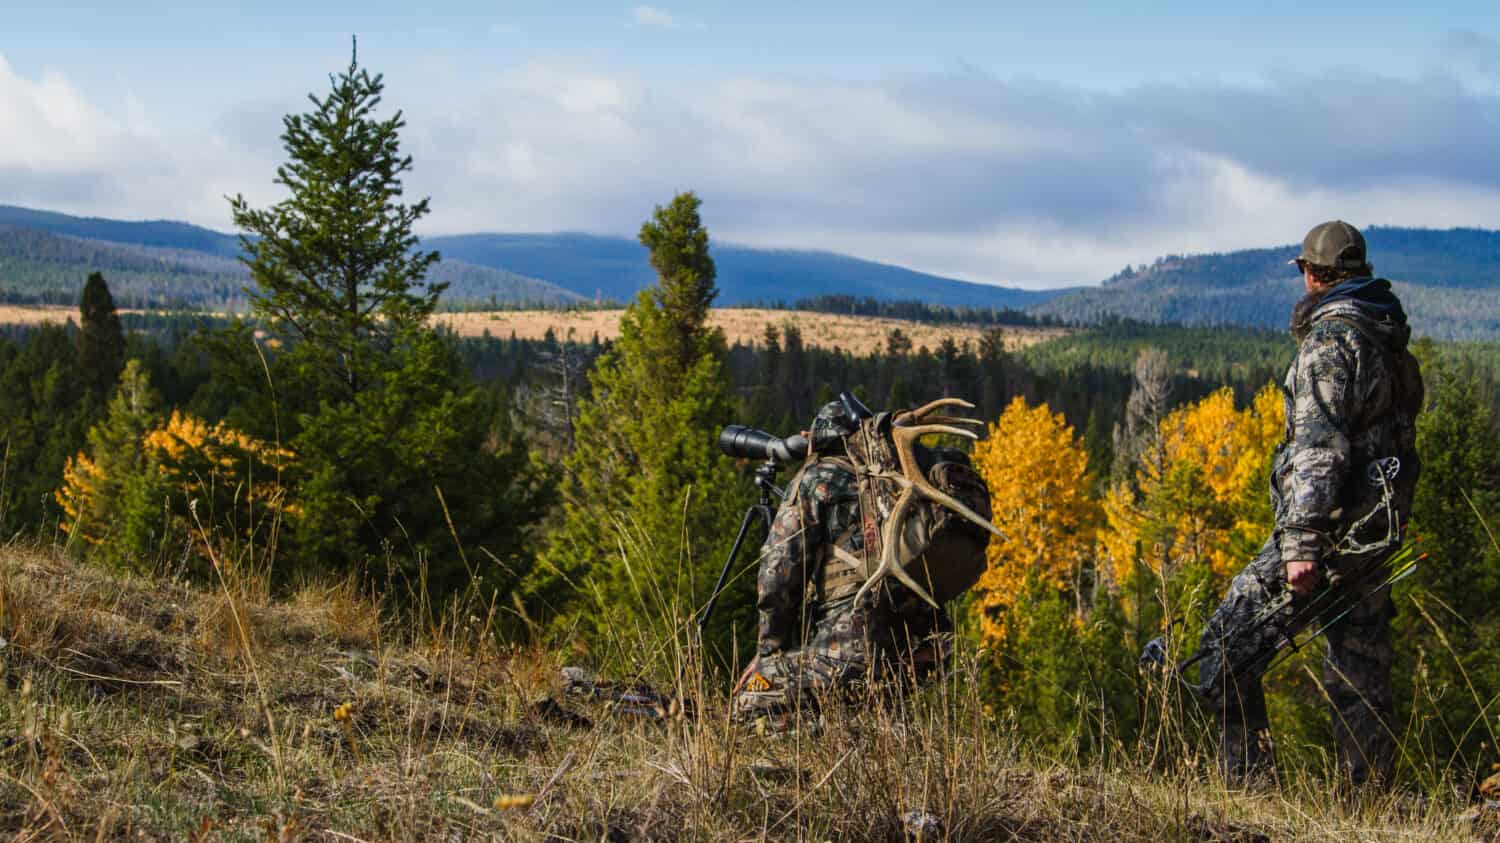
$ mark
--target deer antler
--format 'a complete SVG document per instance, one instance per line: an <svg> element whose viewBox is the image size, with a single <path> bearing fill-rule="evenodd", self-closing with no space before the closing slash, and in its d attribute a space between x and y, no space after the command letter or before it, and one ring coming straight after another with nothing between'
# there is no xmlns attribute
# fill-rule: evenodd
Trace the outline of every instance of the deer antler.
<svg viewBox="0 0 1500 843"><path fill-rule="evenodd" d="M878 568L865 582L856 594L854 600L856 604L887 574L893 576L918 596L935 608L941 608L936 600L905 569L899 560L899 546L907 511L915 498L915 486L908 485L899 497L884 527L882 539L881 558Z"/></svg>
<svg viewBox="0 0 1500 843"><path fill-rule="evenodd" d="M986 422L981 420L962 417L940 416L933 416L923 420L930 424L945 425L962 424L974 426L982 428L986 426Z"/></svg>
<svg viewBox="0 0 1500 843"><path fill-rule="evenodd" d="M927 498L943 505L972 522L999 536L1001 532L988 520L951 496L932 486L918 464L913 447L921 436L937 433L946 433L976 440L978 436L970 431L943 425L923 425L911 427L893 429L892 434L903 473L906 479Z"/></svg>
<svg viewBox="0 0 1500 843"><path fill-rule="evenodd" d="M883 527L880 563L876 571L867 579L855 596L856 603L887 574L893 576L918 596L935 608L940 608L937 602L905 569L900 561L899 546L904 534L906 514L918 494L940 504L997 535L1002 534L994 525L962 503L932 485L918 464L914 451L915 444L922 436L943 433L973 439L978 437L971 431L943 424L928 424L893 428L891 432L901 468L902 475L884 475L904 487ZM973 406L959 399L942 399L903 416L920 418L941 406Z"/></svg>
<svg viewBox="0 0 1500 843"><path fill-rule="evenodd" d="M931 402L918 408L897 415L894 421L894 425L903 426L926 420L929 415L940 409L948 407L958 407L968 410L974 409L975 405L962 399L956 398L942 398Z"/></svg>

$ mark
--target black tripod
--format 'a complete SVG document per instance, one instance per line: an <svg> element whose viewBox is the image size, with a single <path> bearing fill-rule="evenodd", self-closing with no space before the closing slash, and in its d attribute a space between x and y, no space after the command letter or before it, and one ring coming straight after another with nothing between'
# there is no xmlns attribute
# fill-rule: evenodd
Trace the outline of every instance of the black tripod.
<svg viewBox="0 0 1500 843"><path fill-rule="evenodd" d="M775 460L768 460L756 469L753 482L760 490L759 501L749 507L745 513L736 537L727 555L709 600L697 621L700 633L710 618L734 561L743 543L753 519L758 515L769 534L774 516L774 509L771 504L771 494L775 495L777 499L785 499L786 491L773 483L779 467Z"/></svg>

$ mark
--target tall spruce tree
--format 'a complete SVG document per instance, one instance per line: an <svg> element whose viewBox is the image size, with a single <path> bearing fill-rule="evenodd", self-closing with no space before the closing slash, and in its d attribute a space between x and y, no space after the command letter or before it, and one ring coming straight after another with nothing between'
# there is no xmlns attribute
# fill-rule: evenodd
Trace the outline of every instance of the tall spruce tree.
<svg viewBox="0 0 1500 843"><path fill-rule="evenodd" d="M355 55L324 97L310 95L311 112L285 117L282 138L288 157L274 179L290 196L267 210L252 209L241 195L229 200L256 288L251 294L255 313L281 344L269 344L266 367L245 349L254 339L244 328L224 333L221 361L241 370L234 384L270 383L271 426L261 417L254 432L288 444L297 457L289 470L296 510L279 575L368 570L380 583L396 580L399 594L427 592L438 598L483 581L484 590L514 588L534 557L527 532L550 503L551 471L530 461L526 443L506 425L506 409L478 387L451 340L436 335L426 323L446 285L424 280L438 253L421 250L412 226L429 211L427 199L404 205L401 176L411 169L413 159L400 153L401 112L380 118L382 77L360 67Z"/></svg>
<svg viewBox="0 0 1500 843"><path fill-rule="evenodd" d="M727 352L722 332L707 325L708 308L714 298L714 269L696 195L686 192L655 212L641 229L640 241L649 248L659 283L641 291L622 317L620 338L591 371L589 399L582 404L576 428L577 448L566 463L563 520L550 539L544 559L570 583L572 607L598 633L631 618L653 625L680 623L705 602L748 495L749 483L740 484L731 462L716 451L715 436L730 419L731 395L724 369ZM720 603L707 639L721 647L739 626L739 639L750 639L751 577L739 576Z"/></svg>
<svg viewBox="0 0 1500 843"><path fill-rule="evenodd" d="M79 367L88 388L102 401L113 388L125 362L126 342L121 323L110 291L104 276L98 272L93 272L88 277L80 297L80 330L78 338Z"/></svg>
<svg viewBox="0 0 1500 843"><path fill-rule="evenodd" d="M428 199L404 205L401 175L411 169L412 159L400 153L399 132L406 124L400 111L385 119L377 118L384 78L359 67L356 52L344 72L330 78L332 89L325 98L309 95L313 111L284 117L283 143L289 160L278 168L275 182L290 191L290 197L267 209L252 209L241 194L230 200L235 225L244 231L241 242L256 288L250 292L253 308L275 331L287 333L300 343L302 360L317 372L339 381L351 398L368 382L366 367L381 365L370 357L390 348L395 336L424 326L446 284L427 284L424 276L439 254L420 250L412 225L429 212Z"/></svg>

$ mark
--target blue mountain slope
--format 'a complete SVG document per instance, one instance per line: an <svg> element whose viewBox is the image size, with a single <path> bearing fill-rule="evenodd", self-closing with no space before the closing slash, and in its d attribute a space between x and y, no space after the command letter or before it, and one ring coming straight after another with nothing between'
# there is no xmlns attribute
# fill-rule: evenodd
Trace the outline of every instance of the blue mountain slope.
<svg viewBox="0 0 1500 843"><path fill-rule="evenodd" d="M248 270L239 260L215 252L94 239L0 223L0 295L12 301L72 303L89 271L104 272L119 303L133 307L187 305L217 309L239 310L247 304L243 289L251 283ZM458 302L552 305L574 303L583 297L549 283L502 270L455 260L444 260L430 270L429 280L449 285L446 301ZM119 237L143 233L142 229L114 230Z"/></svg>
<svg viewBox="0 0 1500 843"><path fill-rule="evenodd" d="M1032 311L1073 322L1091 322L1114 316L1150 322L1246 326L1272 328L1284 327L1292 305L1304 292L1297 270L1287 262L1298 253L1298 246L1286 246L1213 254L1164 256L1149 266L1133 267L1106 280L1101 287L1074 291L1034 307ZM1370 256L1378 275L1389 278L1405 304L1415 332L1443 339L1500 339L1500 232L1476 229L1439 230L1372 226L1365 231Z"/></svg>
<svg viewBox="0 0 1500 843"><path fill-rule="evenodd" d="M1024 291L969 283L825 252L766 250L715 243L720 304L786 301L828 294L962 306L1015 308L1084 323L1114 316L1148 321L1280 327L1300 289L1293 270L1286 265L1295 245L1216 254L1166 256L1114 276L1098 287L1043 291ZM83 282L77 273L89 267L104 270L142 299L232 303L242 286L237 237L176 221L122 222L0 205L0 291L65 297ZM624 301L655 280L643 247L627 238L561 232L557 234L474 234L425 238L423 246L439 250L445 259L433 280L452 282L449 302L558 303L598 297ZM1378 274L1394 279L1419 334L1462 339L1500 338L1500 231L1371 227L1365 232ZM26 231L51 233L55 238L28 236Z"/></svg>
<svg viewBox="0 0 1500 843"><path fill-rule="evenodd" d="M1026 291L965 282L826 252L757 249L716 242L712 248L718 271L719 303L725 305L796 300L830 293L890 300L916 299L943 305L1020 309L1052 299L1066 290ZM544 279L586 296L625 301L656 280L644 247L629 239L574 233L552 234L475 234L426 238L424 243L450 257Z"/></svg>
<svg viewBox="0 0 1500 843"><path fill-rule="evenodd" d="M461 267L439 271L439 280L455 280L449 299L483 302L493 297L500 302L556 302L597 297L625 302L656 279L643 247L632 239L573 233L550 234L475 234L424 238L422 247L441 251L445 264L462 262L496 270L494 289L485 288L485 274ZM1065 291L1024 291L964 282L827 252L764 250L716 243L713 248L719 271L720 305L783 301L830 294L893 300L917 299L936 304L1020 309L1047 301ZM223 258L239 255L238 237L181 222L161 221L131 222L92 218L0 205L0 225L104 242L201 253ZM548 289L537 284L550 284L563 289Z"/></svg>
<svg viewBox="0 0 1500 843"><path fill-rule="evenodd" d="M0 224L88 239L171 249L189 250L231 258L239 254L238 237L185 223L165 220L132 222L97 218L76 217L64 214L5 205L0 205Z"/></svg>

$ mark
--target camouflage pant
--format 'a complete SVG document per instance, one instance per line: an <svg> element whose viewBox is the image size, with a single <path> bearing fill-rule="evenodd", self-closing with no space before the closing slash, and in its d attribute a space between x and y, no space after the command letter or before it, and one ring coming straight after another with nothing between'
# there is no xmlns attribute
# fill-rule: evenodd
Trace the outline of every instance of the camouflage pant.
<svg viewBox="0 0 1500 843"><path fill-rule="evenodd" d="M1199 677L1207 680L1207 701L1219 720L1223 766L1228 777L1237 781L1273 766L1265 698L1258 670L1246 670L1238 677L1229 665L1243 664L1274 647L1281 635L1272 623L1249 635L1238 632L1247 628L1252 618L1286 587L1284 566L1273 538L1231 583L1225 598L1205 627L1199 650L1212 653L1201 664ZM1327 631L1322 685L1331 703L1333 732L1341 768L1351 781L1389 780L1394 760L1392 665L1394 657L1389 626L1394 612L1388 589L1359 603Z"/></svg>
<svg viewBox="0 0 1500 843"><path fill-rule="evenodd" d="M912 636L918 640L901 647L876 645L869 641L866 612L852 610L832 615L816 626L812 639L801 648L763 655L747 670L735 691L735 716L746 719L798 710L815 710L820 702L836 699L853 702L875 686L899 686L923 680L946 661L947 640L940 635Z"/></svg>

